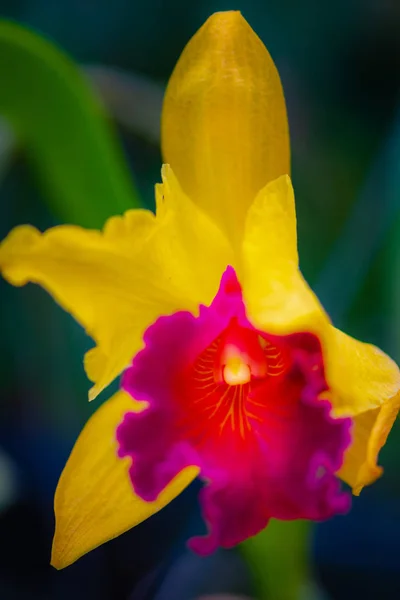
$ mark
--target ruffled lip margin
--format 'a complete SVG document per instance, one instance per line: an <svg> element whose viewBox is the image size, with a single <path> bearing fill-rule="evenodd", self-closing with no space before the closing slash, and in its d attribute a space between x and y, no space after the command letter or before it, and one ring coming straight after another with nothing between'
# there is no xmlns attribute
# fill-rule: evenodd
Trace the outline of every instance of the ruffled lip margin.
<svg viewBox="0 0 400 600"><path fill-rule="evenodd" d="M189 466L199 466L201 479L206 482L199 499L209 532L207 536L191 538L189 546L200 555L210 554L220 546L228 548L257 533L266 526L271 517L287 520L305 518L319 521L349 511L351 496L340 489L340 482L334 475L341 468L345 451L351 442L351 418L333 418L330 402L319 397L327 389L321 347L317 337L309 333L298 333L280 337L270 335L271 341L288 344L292 353L292 366L289 376L291 385L299 386L299 402L298 421L288 427L284 460L285 472L271 474L271 465L283 463L281 454L270 448L260 447L249 464L248 457L243 460L239 457L210 461L210 452L204 455L185 438L177 426L178 409L173 395L171 382L182 367L182 360L193 352L195 338L201 339L204 348L205 331L209 333L209 343L223 331L232 316L236 316L243 326L254 329L247 319L239 282L233 269L229 267L222 277L219 291L210 307L202 307L198 317L182 311L159 319L146 331L144 338L145 348L134 357L132 365L123 376L122 387L137 400L147 401L149 406L142 413L128 413L117 430L120 457L132 457L130 475L134 491L146 501L152 502L180 471ZM293 439L299 440L295 450L291 446Z"/></svg>

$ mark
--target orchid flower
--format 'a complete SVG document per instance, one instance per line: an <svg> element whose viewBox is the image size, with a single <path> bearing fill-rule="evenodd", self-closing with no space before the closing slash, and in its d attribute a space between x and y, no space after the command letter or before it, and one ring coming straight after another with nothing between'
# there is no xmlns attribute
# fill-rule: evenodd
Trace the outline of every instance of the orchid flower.
<svg viewBox="0 0 400 600"><path fill-rule="evenodd" d="M21 226L12 231L0 247L0 267L5 278L16 287L32 281L44 287L84 328L97 344L84 357L85 370L93 385L89 393L91 401L122 373L121 389L94 414L79 437L58 484L55 500L56 527L51 564L60 569L90 550L138 524L165 506L198 476L204 483L199 499L208 533L189 541L192 550L205 555L220 547L232 547L265 528L271 518L320 520L349 510L350 498L338 478L348 483L356 495L382 473L376 461L399 409L400 372L395 363L378 348L353 339L335 328L299 271L294 196L289 174L290 155L286 109L279 75L265 46L238 12L215 13L189 42L176 66L166 92L162 118L163 155L162 182L156 186L156 212L135 209L109 219L101 232L70 226L57 226L42 234L31 226Z"/></svg>

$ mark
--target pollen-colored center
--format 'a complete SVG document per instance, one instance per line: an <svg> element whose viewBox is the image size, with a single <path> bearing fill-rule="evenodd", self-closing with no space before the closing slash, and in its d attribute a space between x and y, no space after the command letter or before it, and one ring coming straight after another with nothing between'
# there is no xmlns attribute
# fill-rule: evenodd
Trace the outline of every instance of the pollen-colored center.
<svg viewBox="0 0 400 600"><path fill-rule="evenodd" d="M250 382L251 378L251 372L250 365L243 361L240 356L235 356L235 349L233 349L232 356L228 358L226 365L224 365L223 370L223 378L225 383L232 386L237 385L242 385Z"/></svg>
<svg viewBox="0 0 400 600"><path fill-rule="evenodd" d="M211 343L196 359L184 378L183 389L180 381L180 397L185 404L184 408L185 420L191 431L192 437L212 431L221 434L228 431L234 431L244 438L257 422L262 422L262 413L266 406L262 404L256 391L260 386L269 387L269 381L276 387L277 380L283 377L289 365L285 352L254 330L240 325L234 317L220 336Z"/></svg>

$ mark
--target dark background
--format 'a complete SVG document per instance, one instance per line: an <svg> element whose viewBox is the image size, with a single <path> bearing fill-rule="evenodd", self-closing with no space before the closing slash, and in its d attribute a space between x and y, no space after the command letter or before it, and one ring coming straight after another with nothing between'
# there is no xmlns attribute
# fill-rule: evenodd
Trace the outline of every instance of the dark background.
<svg viewBox="0 0 400 600"><path fill-rule="evenodd" d="M271 52L281 74L288 107L292 147L293 177L297 200L301 268L337 325L360 339L377 344L399 361L400 357L400 252L398 215L400 207L400 9L399 0L305 0L223 1L209 0L186 2L155 0L0 0L0 16L31 27L67 51L87 72L113 117L136 183L150 207L161 164L158 135L159 108L164 86L185 43L213 11L239 8ZM53 527L52 499L57 480L77 435L95 407L86 402L87 381L82 368L82 353L91 346L79 327L42 291L32 286L16 290L0 280L0 599L84 599L187 600L208 592L252 593L247 567L236 552L222 552L203 561L185 551L185 539L200 526L195 484L162 512L125 535L90 554L59 574L48 565ZM400 597L400 431L396 424L381 457L386 476L355 499L351 515L316 526L313 536L313 564L316 579L331 599L390 599ZM0 130L0 234L2 238L14 224L29 222L42 229L58 222L59 216L50 210L21 149L10 141L8 128Z"/></svg>

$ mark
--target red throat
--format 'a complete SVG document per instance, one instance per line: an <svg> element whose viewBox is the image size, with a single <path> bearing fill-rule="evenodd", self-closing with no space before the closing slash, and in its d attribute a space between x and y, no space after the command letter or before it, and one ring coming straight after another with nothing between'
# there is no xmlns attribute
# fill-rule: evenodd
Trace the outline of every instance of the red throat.
<svg viewBox="0 0 400 600"><path fill-rule="evenodd" d="M244 438L251 432L253 425L262 420L262 416L258 414L257 389L262 386L264 395L269 387L272 394L276 389L278 382L282 382L286 371L290 366L290 358L284 348L279 348L256 331L240 325L237 318L232 318L225 329L197 358L193 364L188 368L184 377L180 376L177 382L177 397L188 399L188 393L192 398L190 414L190 427L194 441L200 443L204 436L199 433L207 431L209 436L211 431L218 436L231 432ZM264 404L258 408L266 408Z"/></svg>

